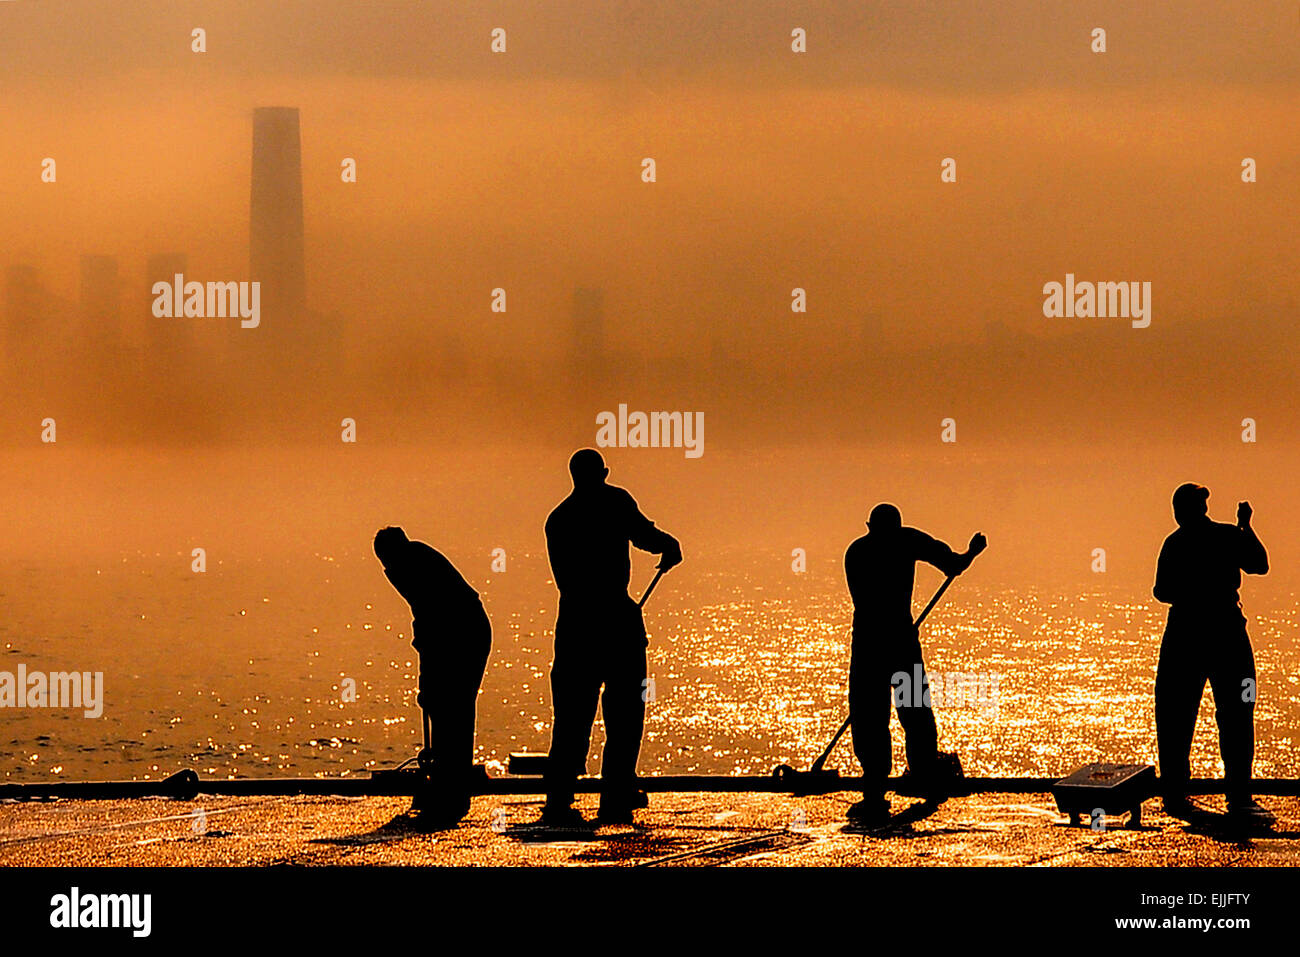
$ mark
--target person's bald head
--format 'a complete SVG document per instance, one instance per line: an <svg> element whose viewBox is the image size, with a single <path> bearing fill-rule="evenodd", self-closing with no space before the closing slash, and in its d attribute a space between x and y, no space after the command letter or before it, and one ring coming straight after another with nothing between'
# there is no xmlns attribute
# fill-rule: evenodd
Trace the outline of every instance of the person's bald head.
<svg viewBox="0 0 1300 957"><path fill-rule="evenodd" d="M902 528L901 511L894 505L890 503L880 503L872 509L867 522L869 529L874 532L886 532Z"/></svg>
<svg viewBox="0 0 1300 957"><path fill-rule="evenodd" d="M599 452L594 449L588 448L579 450L572 455L569 461L569 469L575 488L589 488L603 484L608 476L608 469L603 458Z"/></svg>
<svg viewBox="0 0 1300 957"><path fill-rule="evenodd" d="M376 555L385 567L389 565L400 557L402 553L410 544L408 536L401 527L389 526L378 531L375 536L373 546Z"/></svg>

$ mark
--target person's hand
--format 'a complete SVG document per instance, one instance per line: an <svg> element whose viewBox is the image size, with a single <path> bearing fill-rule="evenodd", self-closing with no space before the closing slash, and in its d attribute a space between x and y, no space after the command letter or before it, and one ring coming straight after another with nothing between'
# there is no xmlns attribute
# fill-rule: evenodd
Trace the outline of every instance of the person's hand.
<svg viewBox="0 0 1300 957"><path fill-rule="evenodd" d="M1238 503L1237 516L1238 527L1245 528L1249 527L1251 518L1253 514L1253 510L1248 502L1243 501Z"/></svg>
<svg viewBox="0 0 1300 957"><path fill-rule="evenodd" d="M983 533L977 533L970 538L969 547L969 552L972 558L976 556L986 549L987 545L987 540Z"/></svg>
<svg viewBox="0 0 1300 957"><path fill-rule="evenodd" d="M682 563L683 559L681 549L679 544L674 543L673 547L662 554L659 562L656 567L661 571L666 572L672 568Z"/></svg>

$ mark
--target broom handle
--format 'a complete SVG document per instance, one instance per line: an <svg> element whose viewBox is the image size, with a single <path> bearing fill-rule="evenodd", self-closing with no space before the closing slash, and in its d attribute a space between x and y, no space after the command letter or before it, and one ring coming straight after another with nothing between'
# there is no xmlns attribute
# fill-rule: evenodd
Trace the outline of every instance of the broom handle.
<svg viewBox="0 0 1300 957"><path fill-rule="evenodd" d="M653 579L637 603L638 608L643 607L658 583L665 573L665 569L658 569Z"/></svg>
<svg viewBox="0 0 1300 957"><path fill-rule="evenodd" d="M929 614L955 579L956 575L948 575L944 581L934 594L914 623L914 627L919 628Z"/></svg>

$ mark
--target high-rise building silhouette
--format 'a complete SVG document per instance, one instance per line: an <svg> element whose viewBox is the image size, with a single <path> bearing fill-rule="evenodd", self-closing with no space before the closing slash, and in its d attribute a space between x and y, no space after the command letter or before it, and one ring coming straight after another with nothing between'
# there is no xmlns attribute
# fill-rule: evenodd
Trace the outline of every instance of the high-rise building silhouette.
<svg viewBox="0 0 1300 957"><path fill-rule="evenodd" d="M291 107L263 107L254 109L250 217L250 278L261 283L261 307L263 316L272 321L300 313L305 305L304 231L299 110Z"/></svg>

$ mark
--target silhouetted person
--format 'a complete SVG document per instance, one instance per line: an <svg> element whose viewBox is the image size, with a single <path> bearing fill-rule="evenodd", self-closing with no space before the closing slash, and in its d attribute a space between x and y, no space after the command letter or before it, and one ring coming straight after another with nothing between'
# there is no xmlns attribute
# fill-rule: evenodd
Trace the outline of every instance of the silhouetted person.
<svg viewBox="0 0 1300 957"><path fill-rule="evenodd" d="M662 557L657 567L665 571L682 562L680 544L641 513L631 493L605 482L609 472L599 452L587 448L574 453L569 463L574 489L551 513L545 525L548 557L559 595L551 684L554 719L545 782L547 797L542 823L578 827L587 823L572 806L576 776L583 774L598 701L604 717L606 742L602 758L600 820L609 823L630 822L633 810L647 805L645 794L636 788L636 768L644 722L647 637L641 610L629 595L630 567L629 545Z"/></svg>
<svg viewBox="0 0 1300 957"><path fill-rule="evenodd" d="M473 764L477 696L491 648L491 625L478 594L445 556L427 544L410 540L400 527L387 527L375 534L374 549L390 582L411 607L413 642L419 660L418 695L422 727L426 712L431 720L430 748L433 759L430 780L432 787L422 789L413 806L425 821L445 827L461 819L470 807L469 785Z"/></svg>
<svg viewBox="0 0 1300 957"><path fill-rule="evenodd" d="M899 508L884 502L874 507L867 522L869 533L855 540L845 552L845 573L854 608L849 687L849 704L853 746L866 780L863 799L849 810L851 820L874 824L888 818L890 806L883 793L893 764L889 723L891 699L904 729L908 770L918 780L935 781L943 772L937 748L937 730L929 699L918 630L913 621L911 607L916 562L925 561L951 577L965 571L986 543L983 534L975 534L966 553L957 554L947 545L920 530L902 525Z"/></svg>
<svg viewBox="0 0 1300 957"><path fill-rule="evenodd" d="M1182 817L1192 810L1186 796L1190 777L1189 758L1200 703L1207 679L1212 687L1229 810L1235 813L1267 814L1253 799L1251 785L1254 740L1255 662L1238 594L1242 573L1265 574L1268 570L1267 552L1250 525L1252 510L1247 501L1238 504L1237 525L1215 522L1207 516L1208 489L1190 482L1178 487L1173 494L1173 512L1179 527L1166 538L1160 551L1153 593L1156 599L1170 606L1161 645L1155 688L1155 711L1162 791L1168 813Z"/></svg>

